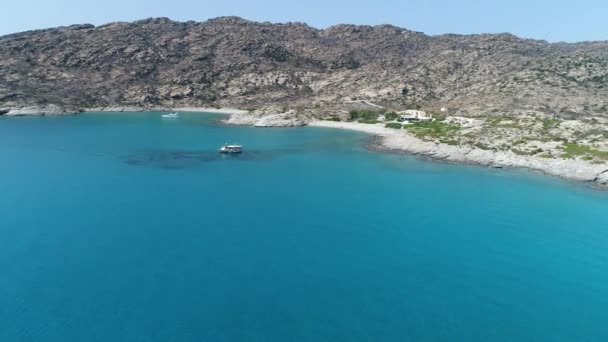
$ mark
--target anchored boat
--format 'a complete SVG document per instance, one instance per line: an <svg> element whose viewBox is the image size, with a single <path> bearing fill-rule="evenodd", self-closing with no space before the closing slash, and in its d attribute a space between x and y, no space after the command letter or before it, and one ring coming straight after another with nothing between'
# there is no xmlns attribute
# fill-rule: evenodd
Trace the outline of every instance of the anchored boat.
<svg viewBox="0 0 608 342"><path fill-rule="evenodd" d="M242 152L242 145L234 145L224 144L219 150L220 153L233 154L243 153Z"/></svg>
<svg viewBox="0 0 608 342"><path fill-rule="evenodd" d="M175 113L164 114L163 113L162 118L179 118L179 114L175 112Z"/></svg>

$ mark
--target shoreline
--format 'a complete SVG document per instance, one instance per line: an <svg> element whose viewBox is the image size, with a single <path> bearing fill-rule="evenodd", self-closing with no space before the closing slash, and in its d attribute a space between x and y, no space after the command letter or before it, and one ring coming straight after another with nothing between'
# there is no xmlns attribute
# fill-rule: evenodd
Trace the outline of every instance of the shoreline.
<svg viewBox="0 0 608 342"><path fill-rule="evenodd" d="M163 111L194 112L205 112L217 114L234 115L243 114L247 113L247 111L234 108L192 107L145 107L129 106L78 108L73 110L51 105L46 107L39 107L35 106L18 108L13 108L7 109L4 113L0 113L0 116L6 116L10 117L21 116L39 116L76 115L91 112L140 112Z"/></svg>
<svg viewBox="0 0 608 342"><path fill-rule="evenodd" d="M249 119L249 111L232 108L194 107L146 107L126 106L81 108L71 111L61 107L51 105L46 107L25 107L17 109L12 109L0 115L11 117L19 116L74 115L91 112L140 112L163 111L191 112L210 113L228 115L228 119L223 120L226 124L259 127L270 127L303 126L352 130L366 133L375 137L373 147L380 151L391 151L402 152L426 157L437 160L455 163L461 163L498 168L512 167L532 170L574 181L585 182L602 189L608 189L608 163L599 164L579 159L551 158L543 158L538 156L520 155L510 151L501 151L482 149L476 147L451 145L422 140L402 129L387 128L382 124L368 124L353 122L316 120L308 122L297 122L296 126L293 121L285 120L284 114L270 115L275 122L260 124L254 121L250 122L242 118Z"/></svg>
<svg viewBox="0 0 608 342"><path fill-rule="evenodd" d="M193 112L208 113L230 115L240 114L247 113L247 111L234 108L222 107L224 108L202 107L153 107L149 108L137 107L130 107L103 107L82 109L80 113L95 112L143 112L164 111L187 112Z"/></svg>
<svg viewBox="0 0 608 342"><path fill-rule="evenodd" d="M508 167L529 169L570 180L589 183L597 187L608 189L608 164L595 164L579 159L545 158L519 155L509 151L501 151L487 150L471 147L442 144L421 140L403 130L387 128L380 124L367 124L350 122L314 121L307 126L314 127L353 130L370 134L376 137L374 144L381 150L406 152L411 154L429 157L436 160L477 165L498 168L504 168Z"/></svg>

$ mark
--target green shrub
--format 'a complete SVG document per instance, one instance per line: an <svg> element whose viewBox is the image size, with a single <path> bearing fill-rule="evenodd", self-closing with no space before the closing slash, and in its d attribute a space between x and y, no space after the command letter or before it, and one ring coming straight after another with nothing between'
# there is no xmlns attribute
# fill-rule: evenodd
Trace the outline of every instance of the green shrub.
<svg viewBox="0 0 608 342"><path fill-rule="evenodd" d="M390 128L396 129L400 129L402 128L402 124L398 123L387 123L385 126L385 127Z"/></svg>
<svg viewBox="0 0 608 342"><path fill-rule="evenodd" d="M595 149L589 146L579 145L575 143L566 143L563 145L564 153L560 156L563 158L574 158L578 156L590 156L599 158L604 160L608 159L608 152Z"/></svg>
<svg viewBox="0 0 608 342"><path fill-rule="evenodd" d="M493 150L493 148L487 145L480 142L478 142L474 144L474 146L480 149L485 150Z"/></svg>
<svg viewBox="0 0 608 342"><path fill-rule="evenodd" d="M512 149L510 150L516 154L521 155L531 156L542 152L543 150L539 148L538 148L531 151L527 151L516 149Z"/></svg>
<svg viewBox="0 0 608 342"><path fill-rule="evenodd" d="M543 128L544 130L548 130L556 127L559 126L560 122L559 120L555 119L543 119L542 122Z"/></svg>
<svg viewBox="0 0 608 342"><path fill-rule="evenodd" d="M370 110L353 110L348 114L350 114L349 118L351 121L364 120L375 120L378 118L379 112Z"/></svg>
<svg viewBox="0 0 608 342"><path fill-rule="evenodd" d="M292 55L289 51L284 48L280 46L276 46L268 45L264 51L264 55L278 62L286 62Z"/></svg>
<svg viewBox="0 0 608 342"><path fill-rule="evenodd" d="M397 113L393 112L390 112L385 114L385 119L389 121L391 121L395 120L400 117L399 116Z"/></svg>
<svg viewBox="0 0 608 342"><path fill-rule="evenodd" d="M447 119L447 115L443 114L433 113L431 113L432 117L436 120L434 121L445 121Z"/></svg>
<svg viewBox="0 0 608 342"><path fill-rule="evenodd" d="M460 127L455 125L451 125L444 122L436 121L430 121L428 122L422 122L412 123L404 126L404 128L413 132L417 137L422 138L443 138L460 129Z"/></svg>

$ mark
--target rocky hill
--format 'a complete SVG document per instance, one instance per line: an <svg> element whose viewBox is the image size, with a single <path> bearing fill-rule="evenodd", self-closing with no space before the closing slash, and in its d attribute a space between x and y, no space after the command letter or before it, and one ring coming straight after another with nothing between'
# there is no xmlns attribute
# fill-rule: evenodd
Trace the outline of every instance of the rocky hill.
<svg viewBox="0 0 608 342"><path fill-rule="evenodd" d="M346 102L365 100L393 109L420 107L433 110L446 106L452 114L476 116L542 113L563 117L608 116L608 42L565 44L518 38L510 34L452 35L429 36L390 25L372 26L338 25L322 30L299 23L278 24L253 22L234 17L223 17L201 22L177 22L164 18L149 19L130 23L113 23L101 26L79 25L19 33L0 37L0 108L55 105L62 110L115 106L168 107L232 106L246 109L272 105L320 114L347 108Z"/></svg>

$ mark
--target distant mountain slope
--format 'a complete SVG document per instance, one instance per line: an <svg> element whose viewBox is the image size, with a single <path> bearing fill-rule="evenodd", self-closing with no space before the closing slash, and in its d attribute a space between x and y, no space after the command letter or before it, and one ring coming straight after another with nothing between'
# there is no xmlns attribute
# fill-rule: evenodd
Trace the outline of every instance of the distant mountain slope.
<svg viewBox="0 0 608 342"><path fill-rule="evenodd" d="M125 105L144 106L187 106L226 105L247 108L270 104L307 108L337 107L346 100L368 100L395 108L418 106L428 108L449 107L454 112L479 115L537 111L565 116L590 115L608 115L608 42L550 44L543 41L522 39L509 34L459 35L430 36L389 25L373 26L337 25L321 31L300 23L277 24L253 22L234 17L223 17L201 22L175 22L165 18L148 19L131 23L114 23L100 26L78 25L0 36L0 108L52 104L73 108Z"/></svg>

